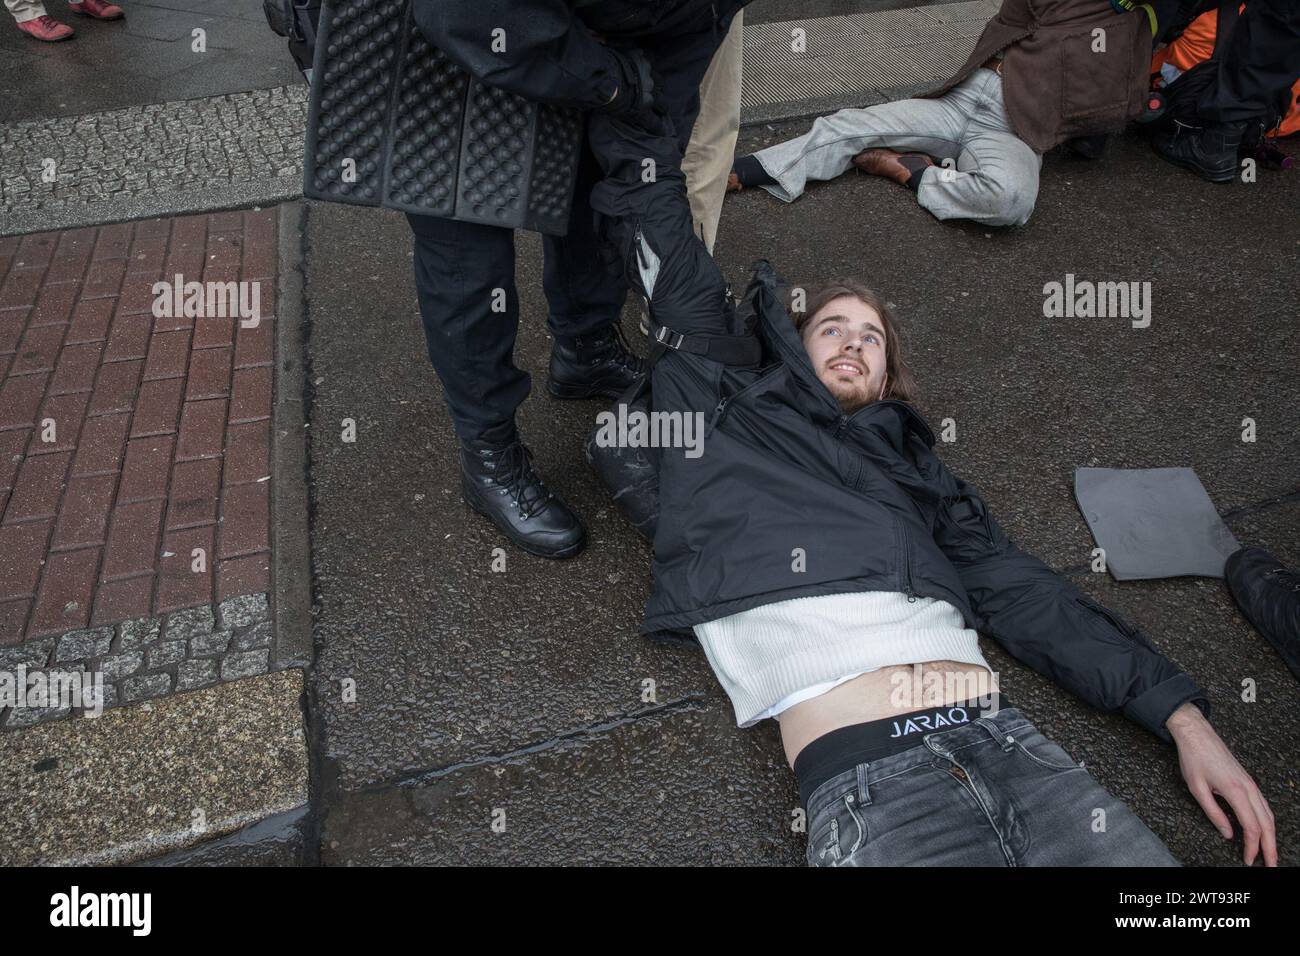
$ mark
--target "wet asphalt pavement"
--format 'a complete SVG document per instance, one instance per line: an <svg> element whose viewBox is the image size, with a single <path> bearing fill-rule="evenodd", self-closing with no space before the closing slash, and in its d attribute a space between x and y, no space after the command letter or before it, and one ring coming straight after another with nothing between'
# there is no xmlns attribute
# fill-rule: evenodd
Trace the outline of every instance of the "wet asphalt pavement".
<svg viewBox="0 0 1300 956"><path fill-rule="evenodd" d="M603 496L580 451L601 402L555 402L542 389L547 355L539 237L517 233L522 326L517 361L534 374L534 392L519 417L539 470L587 521L591 545L577 560L551 563L508 548L504 574L491 570L502 537L459 500L452 431L419 329L406 220L386 212L310 202L304 239L311 393L310 462L316 657L312 694L322 863L802 863L803 837L790 827L798 800L773 721L742 731L701 653L647 643L636 632L649 585L649 550ZM1300 692L1282 662L1240 616L1220 580L1184 579L1118 584L1087 569L1093 543L1072 497L1073 468L1192 466L1241 543L1259 544L1300 566L1300 340L1296 310L1300 175L1263 172L1255 185L1212 186L1158 162L1136 136L1119 140L1100 164L1048 156L1037 210L1028 226L1010 232L936 222L899 186L850 174L787 206L757 190L728 199L717 255L734 288L744 287L749 262L767 256L788 279L808 286L839 274L861 275L896 305L928 420L956 419L957 442L942 447L947 463L979 488L1011 537L1130 620L1210 691L1218 729L1273 803L1283 863L1300 863ZM1223 843L1184 788L1174 751L1125 719L1092 710L982 641L1009 697L1156 831L1185 864L1234 864L1240 843ZM1045 319L1042 286L1066 277L1153 282L1152 326L1135 330L1126 319ZM799 123L741 131L746 150L781 140L805 128ZM1241 441L1243 417L1257 421L1258 441ZM356 443L340 440L345 418L356 420ZM1246 679L1258 686L1256 703L1240 700Z"/></svg>
<svg viewBox="0 0 1300 956"><path fill-rule="evenodd" d="M269 29L261 3L254 0L128 0L124 20L100 21L71 14L63 0L50 0L45 4L49 14L76 31L72 40L56 43L37 42L15 29L7 12L0 20L0 123L67 117L90 112L303 83L302 77L286 50L285 41Z"/></svg>

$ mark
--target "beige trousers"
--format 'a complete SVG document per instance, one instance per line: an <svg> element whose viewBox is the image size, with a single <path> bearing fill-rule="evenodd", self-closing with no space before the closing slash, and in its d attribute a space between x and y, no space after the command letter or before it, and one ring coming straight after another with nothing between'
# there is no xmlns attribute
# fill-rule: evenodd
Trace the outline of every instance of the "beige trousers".
<svg viewBox="0 0 1300 956"><path fill-rule="evenodd" d="M722 44L716 52L702 81L700 89L701 106L683 161L683 170L687 180L688 196L696 229L711 255L715 244L728 176L732 167L739 128L741 92L743 10L737 13Z"/></svg>

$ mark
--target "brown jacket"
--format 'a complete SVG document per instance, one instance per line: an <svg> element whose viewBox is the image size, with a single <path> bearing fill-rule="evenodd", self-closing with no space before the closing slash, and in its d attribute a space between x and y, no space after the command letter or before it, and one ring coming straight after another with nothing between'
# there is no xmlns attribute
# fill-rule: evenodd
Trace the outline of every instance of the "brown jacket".
<svg viewBox="0 0 1300 956"><path fill-rule="evenodd" d="M1152 43L1148 19L1140 12L1116 15L1106 0L1004 0L998 14L988 22L967 62L954 77L925 96L939 96L963 81L999 50L1003 50L1003 94L1009 121L1015 134L1040 153L1071 137L1119 130L1141 112L1148 87ZM1093 52L1100 42L1093 32L1103 30L1105 52Z"/></svg>

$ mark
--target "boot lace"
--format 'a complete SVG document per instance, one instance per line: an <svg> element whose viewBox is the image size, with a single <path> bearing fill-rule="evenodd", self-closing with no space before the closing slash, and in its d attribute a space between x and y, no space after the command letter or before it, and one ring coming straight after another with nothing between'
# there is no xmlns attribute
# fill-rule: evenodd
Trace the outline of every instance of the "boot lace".
<svg viewBox="0 0 1300 956"><path fill-rule="evenodd" d="M615 322L610 327L611 333L607 343L615 356L635 374L642 374L645 370L645 360L636 353L624 332L621 323Z"/></svg>
<svg viewBox="0 0 1300 956"><path fill-rule="evenodd" d="M528 519L541 512L554 495L531 468L532 452L517 440L502 452L498 471L499 479L524 519Z"/></svg>

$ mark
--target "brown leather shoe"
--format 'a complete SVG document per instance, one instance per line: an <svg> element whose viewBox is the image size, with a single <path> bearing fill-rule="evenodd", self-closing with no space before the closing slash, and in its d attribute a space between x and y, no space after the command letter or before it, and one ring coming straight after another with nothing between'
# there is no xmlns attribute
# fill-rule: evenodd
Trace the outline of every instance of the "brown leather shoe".
<svg viewBox="0 0 1300 956"><path fill-rule="evenodd" d="M913 173L912 167L934 165L933 160L924 154L917 153L901 154L888 148L869 148L853 157L853 165L866 174L887 178L905 186Z"/></svg>
<svg viewBox="0 0 1300 956"><path fill-rule="evenodd" d="M47 42L56 42L69 39L75 34L71 27L56 20L47 14L16 24L19 30L36 39Z"/></svg>
<svg viewBox="0 0 1300 956"><path fill-rule="evenodd" d="M105 2L105 0L81 0L81 2L69 2L69 8L76 14L102 20L116 20L124 17L124 10L115 4Z"/></svg>

